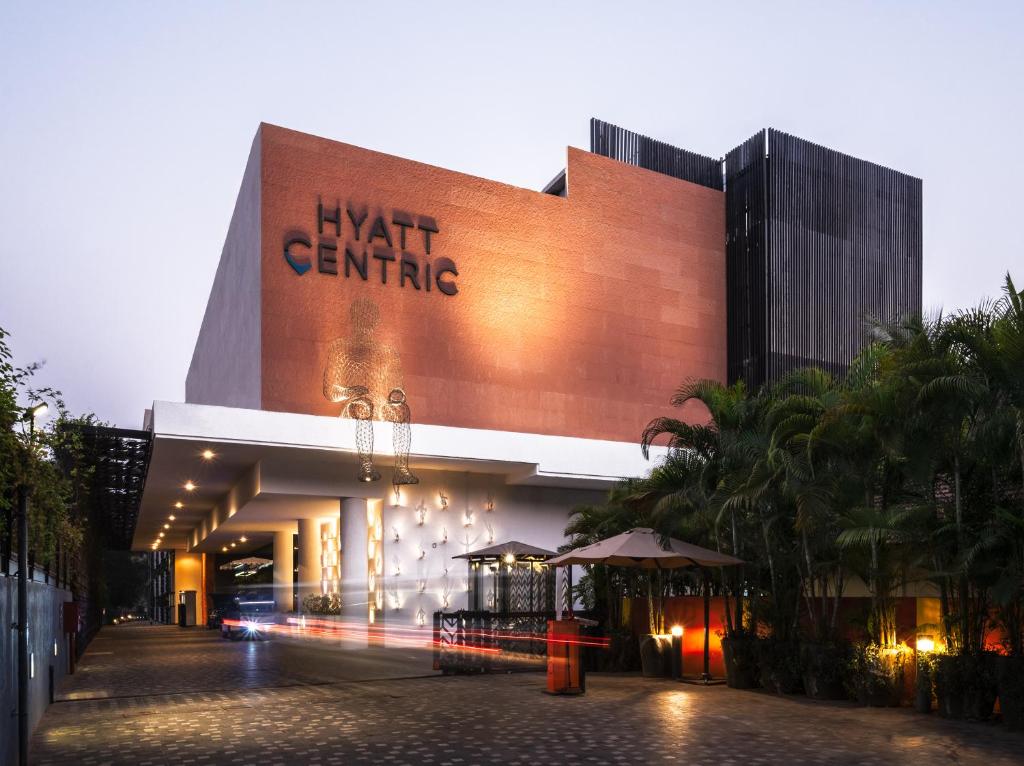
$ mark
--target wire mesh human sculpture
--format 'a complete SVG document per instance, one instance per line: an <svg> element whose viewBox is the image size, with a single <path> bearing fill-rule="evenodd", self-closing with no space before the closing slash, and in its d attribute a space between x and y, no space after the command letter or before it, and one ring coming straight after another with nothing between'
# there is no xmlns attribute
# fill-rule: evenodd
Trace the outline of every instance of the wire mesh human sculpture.
<svg viewBox="0 0 1024 766"><path fill-rule="evenodd" d="M350 336L335 340L330 346L324 373L323 394L329 401L342 404L340 416L356 420L356 444L360 462L359 480L365 482L377 481L382 477L374 465L374 419L392 422L395 460L392 482L395 486L419 483L409 468L409 454L411 445L410 410L404 390L400 357L397 349L374 338L374 332L380 322L380 310L374 302L365 298L357 298L350 306Z"/></svg>

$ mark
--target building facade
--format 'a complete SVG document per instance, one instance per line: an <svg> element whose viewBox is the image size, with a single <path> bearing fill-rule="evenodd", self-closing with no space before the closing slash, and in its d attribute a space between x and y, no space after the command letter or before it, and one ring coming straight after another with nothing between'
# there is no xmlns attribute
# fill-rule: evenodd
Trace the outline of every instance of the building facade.
<svg viewBox="0 0 1024 766"><path fill-rule="evenodd" d="M434 611L467 607L471 583L464 555L510 541L556 551L574 506L600 502L617 480L650 470L637 445L645 424L664 413L672 392L687 378L768 380L777 368L761 365L775 354L842 364L856 343L790 345L750 343L766 324L802 339L808 324L823 319L845 329L871 301L888 301L896 312L920 307L920 252L916 269L869 270L872 256L885 266L895 257L890 251L835 250L827 258L856 260L857 298L791 317L776 303L801 297L781 289L772 268L790 274L826 257L799 239L789 261L751 246L759 215L780 228L779 209L735 202L745 182L732 179L729 158L715 161L594 120L591 152L568 148L564 169L543 192L523 189L264 124L254 140L186 381L186 402L155 402L146 419L154 446L135 538L135 546L174 551L175 591L199 593L201 615L220 568L256 550L271 550L276 609L291 612L309 595L338 593L351 626L383 625L395 637L428 625ZM898 290L871 290L882 270L901 284ZM680 413L693 422L707 417L695 406ZM474 605L494 603L476 588ZM734 217L740 209L746 227L741 237ZM817 282L793 280L796 291ZM843 185L842 175L820 183Z"/></svg>

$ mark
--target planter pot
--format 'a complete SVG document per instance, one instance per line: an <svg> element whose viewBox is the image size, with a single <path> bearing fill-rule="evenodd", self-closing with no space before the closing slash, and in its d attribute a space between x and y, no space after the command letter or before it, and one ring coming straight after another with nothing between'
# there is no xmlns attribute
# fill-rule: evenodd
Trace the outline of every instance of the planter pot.
<svg viewBox="0 0 1024 766"><path fill-rule="evenodd" d="M671 675L671 659L670 655L671 643L670 637L651 634L644 634L640 640L640 657L643 677L667 677Z"/></svg>
<svg viewBox="0 0 1024 766"><path fill-rule="evenodd" d="M963 673L961 665L961 658L956 655L941 655L936 658L936 668L934 681L937 706L937 710L942 717L959 720L964 717Z"/></svg>
<svg viewBox="0 0 1024 766"><path fill-rule="evenodd" d="M929 666L923 662L918 663L915 684L914 709L918 712L924 714L930 713L932 709L933 689L932 676L932 672Z"/></svg>
<svg viewBox="0 0 1024 766"><path fill-rule="evenodd" d="M968 720L984 721L991 718L998 693L997 674L997 655L990 653L985 653L970 658L969 671L965 678L964 711Z"/></svg>
<svg viewBox="0 0 1024 766"><path fill-rule="evenodd" d="M858 690L858 702L863 705L871 707L899 707L902 697L902 684L893 679L885 682L862 686Z"/></svg>
<svg viewBox="0 0 1024 766"><path fill-rule="evenodd" d="M610 643L608 652L593 652L601 664L600 669L605 672L624 672L641 670L639 643L637 637L631 633L613 633L610 637Z"/></svg>
<svg viewBox="0 0 1024 766"><path fill-rule="evenodd" d="M802 691L802 682L799 658L799 646L793 642L778 642L770 640L756 642L759 671L759 680L762 687L777 694L794 694Z"/></svg>
<svg viewBox="0 0 1024 766"><path fill-rule="evenodd" d="M804 692L809 698L819 700L843 700L848 699L843 680L846 665L848 661L849 650L845 647L821 644L806 643L801 645L801 661Z"/></svg>
<svg viewBox="0 0 1024 766"><path fill-rule="evenodd" d="M726 637L721 640L728 687L743 689L757 688L758 684L758 679L756 655L756 638L750 637Z"/></svg>
<svg viewBox="0 0 1024 766"><path fill-rule="evenodd" d="M986 720L991 717L998 690L996 679L996 657L992 655L946 655L938 658L935 680L939 713L945 717L957 719Z"/></svg>
<svg viewBox="0 0 1024 766"><path fill-rule="evenodd" d="M998 694L1003 723L1007 729L1013 731L1024 732L1024 657L1018 656L998 658Z"/></svg>

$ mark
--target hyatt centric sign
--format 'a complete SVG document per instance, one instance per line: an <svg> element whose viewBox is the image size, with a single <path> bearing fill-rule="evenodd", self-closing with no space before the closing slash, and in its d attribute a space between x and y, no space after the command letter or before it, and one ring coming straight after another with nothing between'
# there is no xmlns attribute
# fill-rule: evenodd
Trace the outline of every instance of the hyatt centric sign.
<svg viewBox="0 0 1024 766"><path fill-rule="evenodd" d="M370 219L366 207L341 206L325 207L321 201L317 206L317 239L315 249L310 237L305 232L291 232L284 238L284 259L300 277L312 268L314 256L319 273L350 278L355 275L365 281L378 274L381 284L396 283L400 286L453 296L459 292L454 279L459 273L454 262L448 257L430 258L432 237L440 232L435 218L393 210L389 217L382 214ZM409 251L422 251L421 256Z"/></svg>

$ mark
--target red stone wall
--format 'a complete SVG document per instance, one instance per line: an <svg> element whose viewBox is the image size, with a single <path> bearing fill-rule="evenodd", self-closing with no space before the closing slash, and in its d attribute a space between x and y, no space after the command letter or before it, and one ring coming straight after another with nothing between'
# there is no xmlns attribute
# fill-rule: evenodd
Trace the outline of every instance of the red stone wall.
<svg viewBox="0 0 1024 766"><path fill-rule="evenodd" d="M399 348L414 422L636 442L649 419L667 413L670 393L688 376L724 379L726 372L725 256L724 194L575 149L568 149L568 198L562 198L449 171L264 124L262 133L262 408L269 410L336 415L339 409L322 398L322 374L329 342L348 333L348 303L361 295L377 301L383 316L380 338ZM369 278L319 273L317 259L317 205L321 200L329 209L340 203L343 220L342 237L334 237L333 223L324 227L329 239L337 239L338 272L343 272L345 243L361 251L372 220L382 214L397 250L400 228L390 224L394 211L435 219L438 229L427 257L421 231L407 231L407 250L422 264L447 256L458 266L457 296L399 285L396 264L389 264L388 283L381 283L379 262L369 257ZM300 277L283 257L283 244L290 232L308 235L313 249L296 248L313 266ZM358 243L344 209L349 205L368 212Z"/></svg>

